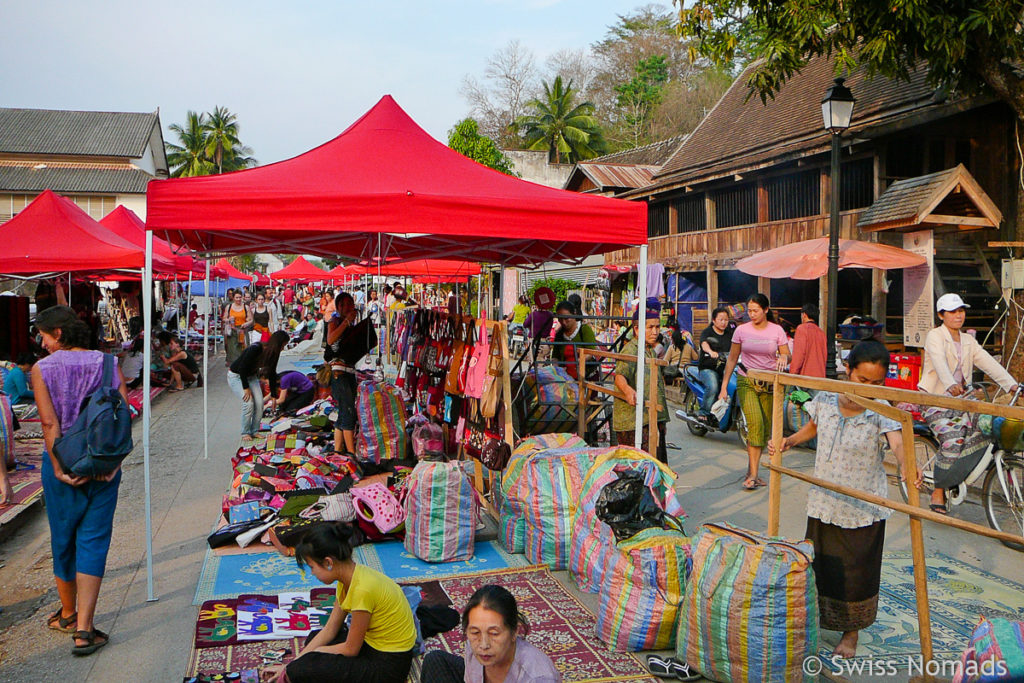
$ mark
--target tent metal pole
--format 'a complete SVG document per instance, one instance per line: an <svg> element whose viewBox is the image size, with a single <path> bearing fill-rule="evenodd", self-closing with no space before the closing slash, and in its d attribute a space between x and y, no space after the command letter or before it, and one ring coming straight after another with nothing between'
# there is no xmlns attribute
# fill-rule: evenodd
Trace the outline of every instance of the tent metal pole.
<svg viewBox="0 0 1024 683"><path fill-rule="evenodd" d="M144 468L146 548L147 590L147 602L155 601L153 574L153 548L150 458L151 414L151 375L150 371L152 359L152 299L153 277L152 267L153 245L153 233L147 230L145 240L145 266L143 275L144 345L143 400L143 446Z"/></svg>
<svg viewBox="0 0 1024 683"><path fill-rule="evenodd" d="M190 267L189 276L186 308L184 316L185 324L185 345L187 350L190 327L188 322L190 317L191 302L192 296L193 272Z"/></svg>
<svg viewBox="0 0 1024 683"><path fill-rule="evenodd" d="M646 344L646 316L648 244L643 244L640 248L640 258L638 268L638 325L636 334L637 342L636 393L635 422L635 444L636 449L642 449L643 440L642 431L644 415L645 374ZM648 427L653 430L658 428L655 423ZM657 401L657 397L652 395L651 400ZM658 457L652 453L651 457Z"/></svg>
<svg viewBox="0 0 1024 683"><path fill-rule="evenodd" d="M209 449L208 444L208 397L209 379L208 375L209 359L209 345L210 313L213 307L213 300L209 293L210 275L210 261L206 258L205 265L205 278L204 289L207 299L207 305L204 312L203 359L203 396L204 434L204 460L208 458Z"/></svg>

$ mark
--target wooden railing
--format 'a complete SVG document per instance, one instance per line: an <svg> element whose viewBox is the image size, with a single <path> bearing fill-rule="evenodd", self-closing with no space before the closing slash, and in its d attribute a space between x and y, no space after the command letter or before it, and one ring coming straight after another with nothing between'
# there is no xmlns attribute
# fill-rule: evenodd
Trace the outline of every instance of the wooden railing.
<svg viewBox="0 0 1024 683"><path fill-rule="evenodd" d="M966 412L986 414L1024 421L1024 408L872 385L753 370L749 374L750 378L772 383L774 388L772 434L773 449L770 460L768 536L778 535L781 501L781 476L786 475L816 486L908 515L909 521L921 650L925 662L934 658L927 591L927 570L921 521L925 520L1003 541L1024 545L1024 536L999 531L921 508L918 489L908 483L916 469L913 423L910 413L877 401L885 400L893 404L904 402L920 405L944 407ZM845 394L852 401L868 409L897 421L902 425L903 474L908 478L907 493L908 504L895 501L818 478L782 465L783 417L784 385Z"/></svg>
<svg viewBox="0 0 1024 683"><path fill-rule="evenodd" d="M728 264L745 256L800 241L827 236L829 228L829 216L820 216L676 234L650 239L648 262L664 264L667 268L687 265L700 266L706 265L709 260L719 263ZM843 212L840 216L840 236L845 239L859 239L860 233L856 226L862 210ZM607 253L605 257L605 265L636 265L639 260L639 249L635 247Z"/></svg>
<svg viewBox="0 0 1024 683"><path fill-rule="evenodd" d="M579 400L577 416L578 424L578 435L582 438L586 438L586 429L593 415L587 415L587 408L592 405L590 400L593 393L600 393L623 400L627 399L617 388L611 388L586 380L586 364L588 358L622 360L636 363L636 356L594 349L580 348L578 352L578 369L579 387L578 396ZM648 411L648 453L656 458L659 444L658 415L658 397L657 392L659 367L668 365L666 361L660 359L648 358L645 363L648 386L645 392L645 406ZM604 403L594 404L597 410L602 410ZM611 441L614 446L614 433L611 433Z"/></svg>

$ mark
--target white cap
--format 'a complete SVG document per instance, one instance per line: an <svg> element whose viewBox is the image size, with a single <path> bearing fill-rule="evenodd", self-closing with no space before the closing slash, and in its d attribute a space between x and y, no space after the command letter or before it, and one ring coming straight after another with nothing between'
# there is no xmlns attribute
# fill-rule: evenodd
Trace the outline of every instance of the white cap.
<svg viewBox="0 0 1024 683"><path fill-rule="evenodd" d="M936 308L937 312L944 312L954 311L961 308L970 308L970 306L964 302L958 294L952 293L948 293L939 297L936 303Z"/></svg>

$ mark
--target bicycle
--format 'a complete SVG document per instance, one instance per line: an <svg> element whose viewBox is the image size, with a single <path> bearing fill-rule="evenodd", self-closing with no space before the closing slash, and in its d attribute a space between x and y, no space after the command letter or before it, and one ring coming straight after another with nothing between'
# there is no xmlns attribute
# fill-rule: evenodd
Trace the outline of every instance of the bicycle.
<svg viewBox="0 0 1024 683"><path fill-rule="evenodd" d="M946 490L946 501L949 508L959 505L966 499L969 488L981 479L981 500L989 525L996 530L1024 536L1024 449L1007 451L997 440L996 434L992 434L987 449L963 482ZM924 477L920 495L922 503L927 505L934 487L934 464L939 451L939 443L928 427L918 422L915 426L914 446L917 465ZM906 480L902 478L898 484L904 501L909 502ZM1018 386L1009 405L1014 405L1022 393L1024 387ZM1006 541L1002 541L1006 546L1024 552L1024 545Z"/></svg>

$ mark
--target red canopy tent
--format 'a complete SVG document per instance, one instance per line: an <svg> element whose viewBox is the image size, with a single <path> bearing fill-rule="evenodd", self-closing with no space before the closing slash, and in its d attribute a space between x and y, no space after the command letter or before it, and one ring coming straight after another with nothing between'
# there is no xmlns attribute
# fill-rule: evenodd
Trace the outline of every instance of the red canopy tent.
<svg viewBox="0 0 1024 683"><path fill-rule="evenodd" d="M44 191L14 218L0 226L0 273L16 275L124 269L141 269L144 264L144 250L108 229L93 219L73 202L49 190Z"/></svg>
<svg viewBox="0 0 1024 683"><path fill-rule="evenodd" d="M268 286L272 284L272 281L269 276L263 273L259 272L255 272L252 276L255 285L260 286Z"/></svg>
<svg viewBox="0 0 1024 683"><path fill-rule="evenodd" d="M306 282L327 280L331 279L327 271L317 267L307 261L304 257L300 255L290 264L281 269L269 274L271 279L285 281Z"/></svg>
<svg viewBox="0 0 1024 683"><path fill-rule="evenodd" d="M647 242L646 204L564 191L527 182L489 169L444 146L419 127L388 95L384 97L367 113L336 138L300 156L271 165L221 175L152 181L148 188L147 227L176 244L184 244L197 251L245 253L282 250L333 257L339 255L406 259L456 256L470 261L515 264L578 260L590 255Z"/></svg>
<svg viewBox="0 0 1024 683"><path fill-rule="evenodd" d="M190 255L177 255L165 240L153 238L153 264L155 273L168 276L179 275L188 277L189 273L202 277L201 264L197 263ZM120 205L98 222L104 227L144 250L145 246L145 224L134 212Z"/></svg>
<svg viewBox="0 0 1024 683"><path fill-rule="evenodd" d="M392 276L430 276L434 277L455 276L472 276L479 275L481 271L480 264L466 261L434 259L420 259L416 260L382 264L379 271L381 275ZM373 266L367 266L370 273L376 272Z"/></svg>
<svg viewBox="0 0 1024 683"><path fill-rule="evenodd" d="M226 277L241 279L252 281L252 276L243 272L228 261L227 258L222 258L211 267L223 271Z"/></svg>

